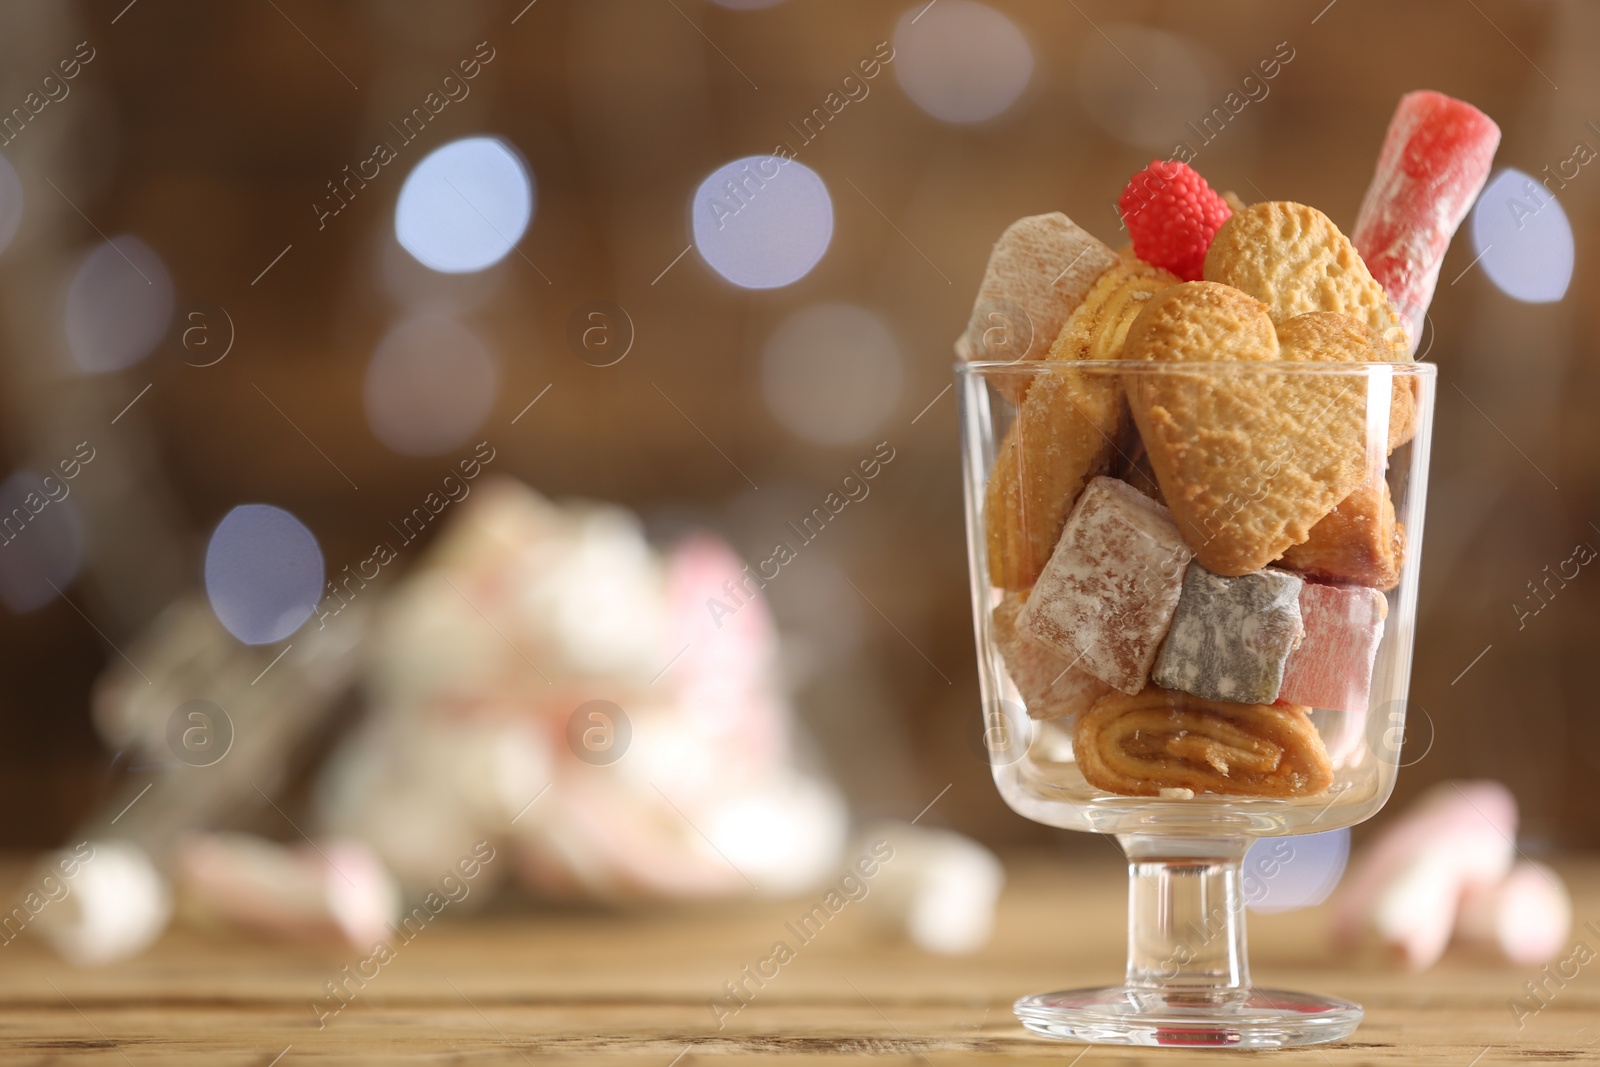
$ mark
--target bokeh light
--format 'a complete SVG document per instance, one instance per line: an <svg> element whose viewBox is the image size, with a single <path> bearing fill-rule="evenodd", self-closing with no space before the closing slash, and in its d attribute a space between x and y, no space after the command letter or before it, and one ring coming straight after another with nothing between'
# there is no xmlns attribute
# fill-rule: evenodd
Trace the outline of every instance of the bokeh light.
<svg viewBox="0 0 1600 1067"><path fill-rule="evenodd" d="M1508 167L1489 182L1472 210L1471 233L1474 252L1489 279L1507 295L1524 302L1540 303L1561 300L1569 286L1574 266L1575 248L1573 232L1567 216L1553 192L1530 175Z"/></svg>
<svg viewBox="0 0 1600 1067"><path fill-rule="evenodd" d="M53 475L46 480L30 470L21 470L0 483L0 600L15 614L25 614L46 605L73 581L82 563L84 542L82 528L70 498L70 484Z"/></svg>
<svg viewBox="0 0 1600 1067"><path fill-rule="evenodd" d="M325 568L321 550L313 533L290 512L271 505L253 504L237 506L220 521L211 536L204 561L205 590L217 619L238 640L253 645L274 643L291 635L309 618L323 594Z"/></svg>
<svg viewBox="0 0 1600 1067"><path fill-rule="evenodd" d="M1313 906L1324 902L1338 884L1348 861L1350 842L1349 829L1345 828L1321 833L1258 839L1248 850L1242 866L1242 890L1251 910L1264 913L1278 912Z"/></svg>
<svg viewBox="0 0 1600 1067"><path fill-rule="evenodd" d="M834 231L833 205L826 186L818 174L801 163L772 156L752 156L733 161L711 174L697 189L691 207L694 243L707 263L725 279L743 288L766 289L788 285L807 275L827 251Z"/></svg>
<svg viewBox="0 0 1600 1067"><path fill-rule="evenodd" d="M480 271L504 258L523 237L536 208L534 179L519 158L498 138L480 136L462 139L443 145L422 159L408 175L400 191L395 210L395 233L401 245L428 268L445 273Z"/></svg>
<svg viewBox="0 0 1600 1067"><path fill-rule="evenodd" d="M24 207L24 192L19 176L6 158L0 154L0 253L4 253L20 226Z"/></svg>
<svg viewBox="0 0 1600 1067"><path fill-rule="evenodd" d="M465 444L489 416L497 393L500 372L496 360L481 340L459 322L444 316L430 315L407 320L394 328L380 343L368 365L363 392L365 410L372 433L387 446L404 455L436 455Z"/></svg>
<svg viewBox="0 0 1600 1067"><path fill-rule="evenodd" d="M1180 142L1201 143L1203 138L1188 127L1189 121L1203 122L1213 98L1207 71L1216 64L1212 56L1188 39L1163 30L1125 23L1106 23L1100 32L1085 35L1076 66L1079 97L1087 113L1107 135L1122 143L1167 157ZM1244 87L1263 100L1272 88L1254 72Z"/></svg>
<svg viewBox="0 0 1600 1067"><path fill-rule="evenodd" d="M173 283L163 260L151 247L133 235L123 235L97 245L83 258L71 281L66 300L66 335L69 352L80 369L94 374L122 370L144 359L166 335L174 309Z"/></svg>
<svg viewBox="0 0 1600 1067"><path fill-rule="evenodd" d="M1029 84L1035 63L1032 50L1021 30L1007 16L974 0L942 0L932 5L920 1L898 21L892 38L896 56L892 65L902 89L921 108L934 117L950 123L973 123L995 118L1012 106Z"/></svg>
<svg viewBox="0 0 1600 1067"><path fill-rule="evenodd" d="M809 307L792 314L780 324L767 341L762 358L762 391L768 406L786 428L803 439L827 446L866 440L895 408L901 395L902 361L896 342L882 316L850 304L835 303Z"/></svg>

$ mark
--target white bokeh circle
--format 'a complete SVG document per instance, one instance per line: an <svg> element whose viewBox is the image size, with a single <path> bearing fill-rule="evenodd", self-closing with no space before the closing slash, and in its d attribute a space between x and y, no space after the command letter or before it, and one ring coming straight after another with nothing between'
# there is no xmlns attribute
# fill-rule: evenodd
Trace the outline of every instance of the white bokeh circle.
<svg viewBox="0 0 1600 1067"><path fill-rule="evenodd" d="M174 292L171 277L159 254L136 236L123 235L98 244L85 255L73 275L66 296L65 327L68 350L77 366L88 373L108 373L129 367L148 356L168 332L174 309Z"/></svg>
<svg viewBox="0 0 1600 1067"><path fill-rule="evenodd" d="M309 618L322 596L325 572L322 552L313 533L289 511L270 505L251 504L235 507L218 523L209 540L204 565L205 590L214 613L223 626L241 642L254 645L274 643L291 635Z"/></svg>
<svg viewBox="0 0 1600 1067"><path fill-rule="evenodd" d="M1349 858L1350 834L1348 827L1325 832L1259 839L1252 844L1243 860L1240 877L1244 898L1251 910L1263 913L1279 912L1314 906L1326 900L1341 879Z"/></svg>
<svg viewBox="0 0 1600 1067"><path fill-rule="evenodd" d="M462 445L484 424L496 399L500 375L496 358L478 337L454 319L440 315L425 315L400 323L383 338L369 362L362 391L368 424L377 439L398 453L417 456L436 455Z"/></svg>
<svg viewBox="0 0 1600 1067"><path fill-rule="evenodd" d="M903 90L920 107L935 118L952 123L976 123L995 118L1013 105L1030 83L1034 66L1034 54L1024 34L1008 16L974 0L942 0L932 5L919 2L900 17L893 34L895 57L893 68Z"/></svg>
<svg viewBox="0 0 1600 1067"><path fill-rule="evenodd" d="M1572 277L1575 261L1575 241L1570 221L1553 192L1532 176L1508 167L1488 183L1472 210L1471 236L1475 254L1490 281L1512 298L1529 303L1555 302L1564 297Z"/></svg>
<svg viewBox="0 0 1600 1067"><path fill-rule="evenodd" d="M763 349L761 372L762 393L769 408L784 426L801 438L826 446L866 441L895 409L901 396L903 374L901 352L883 317L853 304L833 303L807 307L789 316L774 330Z"/></svg>
<svg viewBox="0 0 1600 1067"><path fill-rule="evenodd" d="M479 136L449 142L425 156L410 172L402 186L395 207L395 233L400 244L426 267L445 273L474 272L489 267L509 254L525 233L535 210L535 179L519 157L499 138Z"/></svg>
<svg viewBox="0 0 1600 1067"><path fill-rule="evenodd" d="M748 289L769 289L789 285L811 272L830 245L834 226L833 205L825 183L817 173L801 163L774 156L752 156L730 162L707 177L698 188L690 208L694 243L709 266L729 282Z"/></svg>
<svg viewBox="0 0 1600 1067"><path fill-rule="evenodd" d="M1221 107L1224 118L1232 118L1221 93L1213 93L1209 71L1217 66L1215 58L1197 42L1165 30L1128 23L1106 23L1101 32L1086 34L1075 65L1078 94L1087 113L1105 133L1121 143L1166 157L1181 143L1204 144L1207 120L1217 122L1204 108L1208 106ZM1268 99L1272 85L1255 70L1243 78L1238 91L1238 100ZM1191 121L1202 127L1198 132L1188 126ZM1155 71L1160 85L1152 84ZM1217 96L1216 105L1206 103Z"/></svg>

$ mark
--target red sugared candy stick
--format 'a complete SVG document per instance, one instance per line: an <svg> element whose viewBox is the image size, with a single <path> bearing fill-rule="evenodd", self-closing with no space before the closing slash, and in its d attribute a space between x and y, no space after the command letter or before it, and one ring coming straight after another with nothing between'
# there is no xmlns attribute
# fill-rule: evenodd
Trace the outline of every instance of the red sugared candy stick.
<svg viewBox="0 0 1600 1067"><path fill-rule="evenodd" d="M1388 129L1371 184L1366 192L1352 237L1367 266L1411 326L1414 340L1433 294L1443 257L1454 233L1484 185L1501 133L1489 117L1469 104L1437 92L1424 90L1403 95Z"/></svg>

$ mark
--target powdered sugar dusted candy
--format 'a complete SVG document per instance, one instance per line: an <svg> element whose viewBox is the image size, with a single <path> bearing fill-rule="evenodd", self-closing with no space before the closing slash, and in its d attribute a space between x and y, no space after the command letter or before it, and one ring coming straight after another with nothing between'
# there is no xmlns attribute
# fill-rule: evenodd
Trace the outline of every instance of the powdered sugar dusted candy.
<svg viewBox="0 0 1600 1067"><path fill-rule="evenodd" d="M1067 658L1050 645L1018 629L1017 622L1026 602L1026 596L1014 593L1006 595L993 611L992 624L995 643L1030 716L1036 719L1057 718L1075 714L1111 690L1107 685L1073 664L1076 657Z"/></svg>
<svg viewBox="0 0 1600 1067"><path fill-rule="evenodd" d="M1167 510L1124 482L1098 476L1090 481L1069 517L1052 556L1031 593L1018 623L1021 629L1049 645L1090 674L1124 693L1135 695L1142 689L1177 606L1182 586L1182 573L1194 554L1179 533Z"/></svg>
<svg viewBox="0 0 1600 1067"><path fill-rule="evenodd" d="M1313 707L1355 713L1367 712L1372 669L1387 613L1387 601L1380 591L1361 587L1347 588L1306 582L1300 592L1299 605L1305 631L1301 646L1290 655L1279 696L1284 700Z"/></svg>
<svg viewBox="0 0 1600 1067"><path fill-rule="evenodd" d="M958 355L965 360L1019 360L1044 358L1073 308L1077 307L1098 277L1118 260L1110 248L1071 221L1065 214L1057 212L1021 218L1009 226L994 246L966 332L955 342Z"/></svg>
<svg viewBox="0 0 1600 1067"><path fill-rule="evenodd" d="M1416 91L1402 97L1388 129L1372 181L1364 197L1352 238L1373 277L1381 284L1409 324L1414 344L1435 288L1441 264L1452 236L1483 187L1501 134L1497 125L1474 106L1433 91Z"/></svg>
<svg viewBox="0 0 1600 1067"><path fill-rule="evenodd" d="M1212 700L1267 705L1278 699L1287 657L1304 635L1298 600L1303 582L1288 572L1269 569L1233 578L1217 576L1194 562L1186 572L1179 603L1151 679L1162 688L1181 690Z"/></svg>

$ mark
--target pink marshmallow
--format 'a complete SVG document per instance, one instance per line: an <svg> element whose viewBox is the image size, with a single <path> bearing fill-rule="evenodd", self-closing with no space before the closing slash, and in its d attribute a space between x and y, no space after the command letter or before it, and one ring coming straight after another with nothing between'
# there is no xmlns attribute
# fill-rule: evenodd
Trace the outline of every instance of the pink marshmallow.
<svg viewBox="0 0 1600 1067"><path fill-rule="evenodd" d="M1521 966L1535 966L1559 958L1568 947L1573 918L1571 898L1559 876L1546 865L1527 861L1519 863L1504 880L1493 886L1470 886L1463 898L1457 924L1457 934L1462 940L1495 947L1510 961Z"/></svg>
<svg viewBox="0 0 1600 1067"><path fill-rule="evenodd" d="M398 917L400 898L397 886L371 848L354 840L325 841L319 851L309 846L292 848L253 835L233 833L198 833L182 841L176 853L174 867L179 889L186 901L212 917L259 933L307 940L341 936L356 946L367 947L387 936L386 925Z"/></svg>
<svg viewBox="0 0 1600 1067"><path fill-rule="evenodd" d="M1365 936L1372 935L1417 971L1433 965L1448 945L1462 896L1473 889L1497 886L1511 869L1517 823L1516 801L1504 786L1494 781L1444 782L1431 790L1389 827L1360 856L1334 901L1333 936L1340 947L1352 948Z"/></svg>

